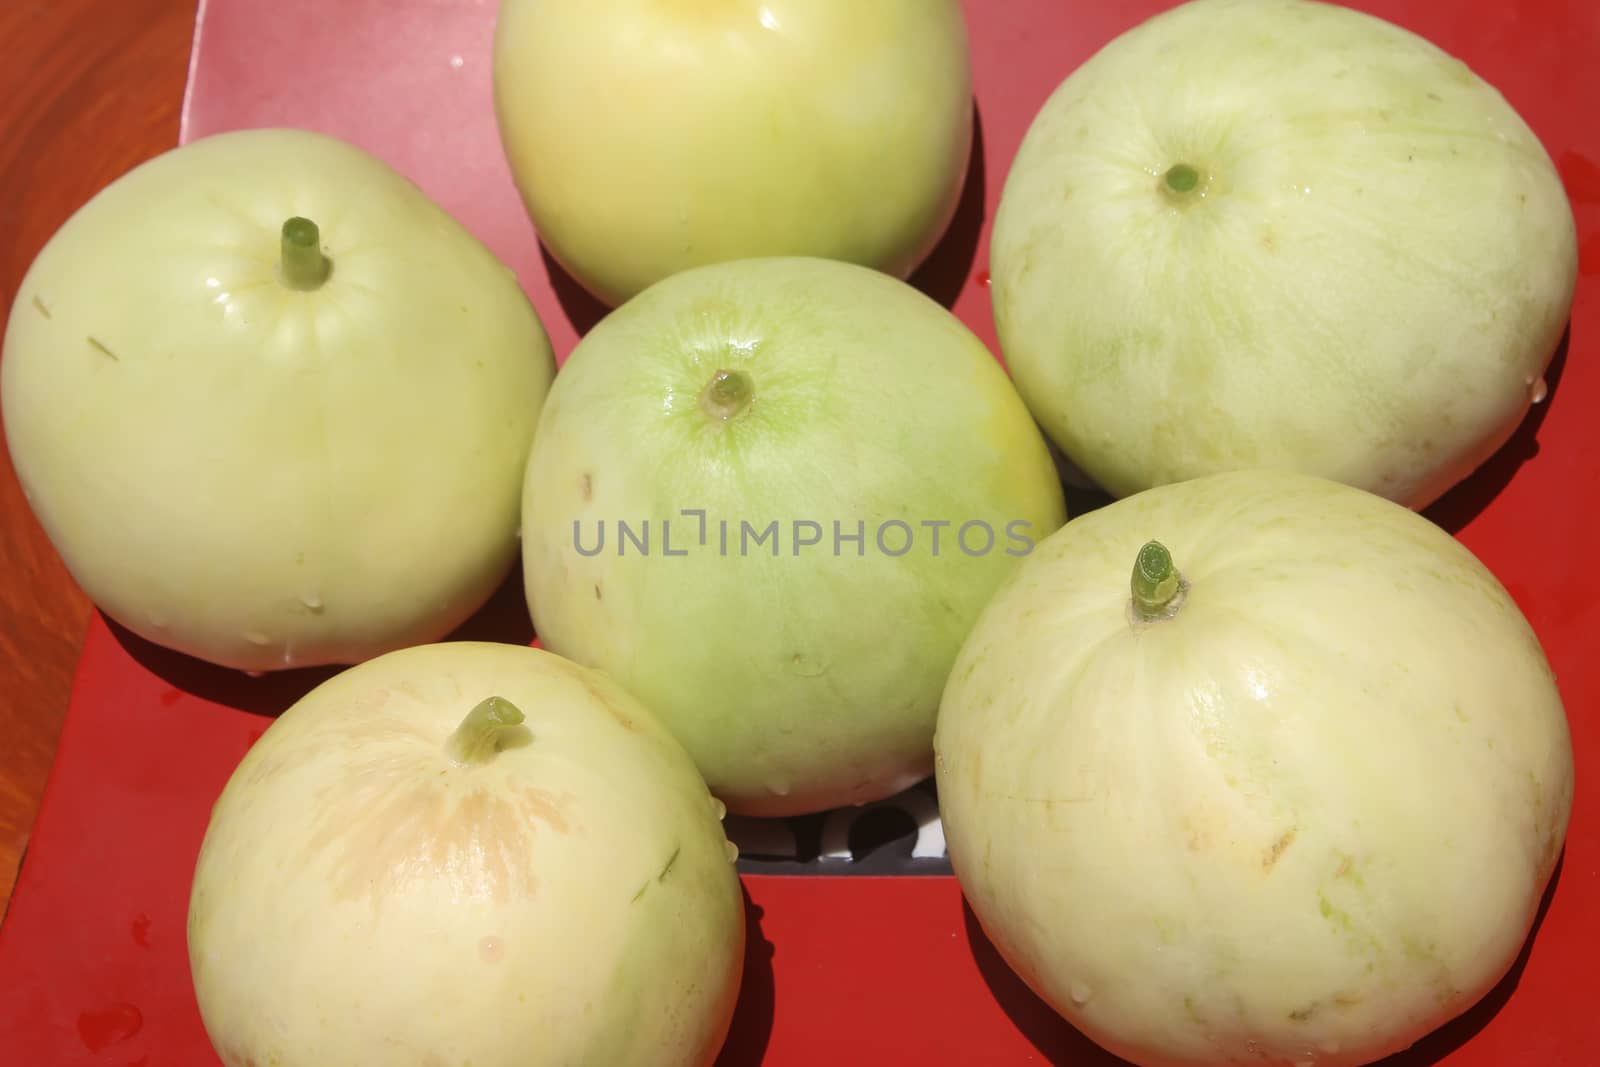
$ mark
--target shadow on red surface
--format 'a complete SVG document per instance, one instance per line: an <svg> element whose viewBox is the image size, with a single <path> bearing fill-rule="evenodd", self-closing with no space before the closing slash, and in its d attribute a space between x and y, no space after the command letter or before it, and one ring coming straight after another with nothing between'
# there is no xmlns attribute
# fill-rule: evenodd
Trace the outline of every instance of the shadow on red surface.
<svg viewBox="0 0 1600 1067"><path fill-rule="evenodd" d="M981 111L975 102L973 117L973 136L968 168L962 193L952 220L938 245L908 279L909 283L948 309L953 307L968 281L976 256L984 224L988 193L986 172L987 162Z"/></svg>
<svg viewBox="0 0 1600 1067"><path fill-rule="evenodd" d="M555 297L565 315L580 339L588 333L610 310L580 285L552 254L541 239L538 246L540 255Z"/></svg>
<svg viewBox="0 0 1600 1067"><path fill-rule="evenodd" d="M715 1067L757 1067L765 1058L773 1027L776 1001L773 962L776 947L765 937L761 924L763 909L752 901L747 888L744 893L746 913L746 949L743 978L738 1005L726 1040Z"/></svg>
<svg viewBox="0 0 1600 1067"><path fill-rule="evenodd" d="M1452 534L1458 534L1504 490L1522 465L1536 456L1539 450L1537 434L1554 402L1570 343L1571 328L1569 323L1544 375L1546 394L1542 402L1533 406L1508 441L1474 473L1447 492L1423 513Z"/></svg>

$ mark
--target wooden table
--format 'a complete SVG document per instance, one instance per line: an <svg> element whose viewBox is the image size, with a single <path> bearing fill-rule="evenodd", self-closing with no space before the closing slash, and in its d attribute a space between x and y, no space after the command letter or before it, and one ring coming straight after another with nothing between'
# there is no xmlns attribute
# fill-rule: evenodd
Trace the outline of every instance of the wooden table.
<svg viewBox="0 0 1600 1067"><path fill-rule="evenodd" d="M0 331L25 271L51 234L94 193L136 164L176 145L197 0L3 0L0 4L0 41L5 41L11 74L0 72ZM25 504L7 454L0 448L0 913L4 910L49 771L90 609Z"/></svg>

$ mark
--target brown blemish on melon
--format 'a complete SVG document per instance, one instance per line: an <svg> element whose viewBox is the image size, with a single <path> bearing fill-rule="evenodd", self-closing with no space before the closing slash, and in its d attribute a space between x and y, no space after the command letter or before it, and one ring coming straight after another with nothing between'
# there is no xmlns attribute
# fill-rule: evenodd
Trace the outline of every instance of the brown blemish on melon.
<svg viewBox="0 0 1600 1067"><path fill-rule="evenodd" d="M535 787L526 787L520 791L522 807L527 814L545 823L557 833L566 834L571 832L565 809L567 801L563 798L558 799L546 790Z"/></svg>
<svg viewBox="0 0 1600 1067"><path fill-rule="evenodd" d="M590 473L585 472L582 476L580 482L580 492L583 500L587 502L592 500L592 477Z"/></svg>
<svg viewBox="0 0 1600 1067"><path fill-rule="evenodd" d="M1328 1005L1342 1012L1347 1012L1361 1004L1360 996L1347 993L1339 993L1324 1001L1314 1001L1301 1008L1289 1013L1288 1018L1294 1022L1305 1022L1317 1015Z"/></svg>
<svg viewBox="0 0 1600 1067"><path fill-rule="evenodd" d="M380 898L401 892L413 881L442 880L454 883L455 895L503 901L532 897L536 891L537 838L543 830L565 835L573 830L569 799L532 786L497 793L471 782L470 773L432 777L423 784L395 784L393 778L405 768L394 767L382 774L370 789L359 791L330 816L308 847L315 858L331 853L334 892L339 899Z"/></svg>
<svg viewBox="0 0 1600 1067"><path fill-rule="evenodd" d="M1262 864L1263 869L1270 872L1284 852L1294 842L1297 832L1297 828L1291 828L1277 839L1266 851Z"/></svg>

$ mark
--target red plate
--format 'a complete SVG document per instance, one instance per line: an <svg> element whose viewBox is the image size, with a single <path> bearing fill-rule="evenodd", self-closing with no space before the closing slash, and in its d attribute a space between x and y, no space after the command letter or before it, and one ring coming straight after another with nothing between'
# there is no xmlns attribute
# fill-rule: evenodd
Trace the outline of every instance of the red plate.
<svg viewBox="0 0 1600 1067"><path fill-rule="evenodd" d="M1537 934L1505 982L1478 1007L1398 1060L1410 1067L1575 1067L1600 1063L1600 1013L1593 1008L1595 949L1600 946L1600 834L1593 777L1582 772L1600 745L1590 715L1600 688L1594 638L1600 631L1600 570L1589 561L1600 512L1597 471L1600 333L1600 131L1590 111L1600 99L1600 9L1590 0L1363 0L1355 5L1430 37L1496 84L1545 141L1564 176L1578 216L1583 270L1567 355L1549 374L1550 397L1491 464L1430 511L1494 568L1529 616L1559 673L1581 766L1576 807L1564 861ZM198 666L116 631L97 616L89 634L56 763L0 944L0 1063L158 1067L215 1064L193 1000L183 937L190 873L214 796L268 720L322 674L249 680ZM339 135L376 153L416 180L517 270L563 357L599 311L542 258L499 151L489 90L493 0L211 0L203 5L184 123L185 140L229 128L291 124ZM1112 1064L1060 1022L997 961L948 876L840 877L747 875L753 936L746 985L725 1064ZM933 265L916 278L994 346L985 275L988 222L1014 150L1040 103L1068 72L1116 34L1171 3L1116 0L970 0L982 147L959 218ZM515 578L469 634L519 642L532 639Z"/></svg>

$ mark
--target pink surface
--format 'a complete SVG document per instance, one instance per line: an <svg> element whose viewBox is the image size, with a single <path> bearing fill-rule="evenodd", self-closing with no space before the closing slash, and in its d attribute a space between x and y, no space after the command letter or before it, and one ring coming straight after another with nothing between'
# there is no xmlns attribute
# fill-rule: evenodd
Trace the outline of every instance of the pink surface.
<svg viewBox="0 0 1600 1067"><path fill-rule="evenodd" d="M96 620L89 635L55 769L11 910L0 932L0 1065L202 1065L215 1063L193 1002L183 936L188 881L212 800L267 721L323 673L248 680L167 654ZM1594 656L1600 572L1585 565L1600 516L1593 408L1600 395L1595 365L1600 261L1600 137L1589 109L1600 99L1600 9L1583 0L1499 4L1486 0L1368 0L1357 5L1431 37L1497 84L1546 142L1567 180L1579 221L1583 273L1567 356L1551 373L1551 396L1500 456L1431 511L1499 573L1536 627L1559 674L1579 754L1579 793L1564 863L1537 936L1509 978L1479 1007L1402 1058L1406 1065L1553 1067L1600 1063L1600 1018L1593 1008L1595 950L1600 947L1600 842L1589 762L1600 749L1592 719L1600 678ZM185 121L185 139L230 128L290 124L339 135L385 158L456 214L518 272L563 358L599 310L542 258L498 148L490 99L489 50L496 4L487 0L209 0L204 7ZM948 878L749 877L753 952L726 1064L1105 1064L1112 1062L1054 1018L993 956ZM1111 37L1167 4L1042 0L970 0L983 152L951 236L918 281L994 345L984 274L989 219L1010 159L1036 109L1063 76ZM532 640L515 579L467 633L517 642Z"/></svg>

